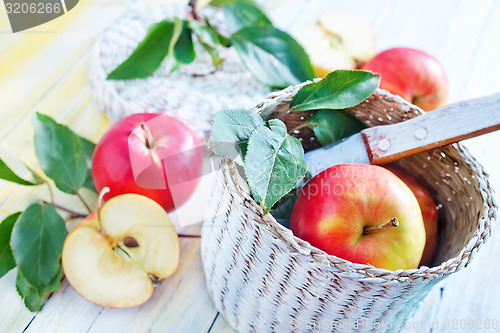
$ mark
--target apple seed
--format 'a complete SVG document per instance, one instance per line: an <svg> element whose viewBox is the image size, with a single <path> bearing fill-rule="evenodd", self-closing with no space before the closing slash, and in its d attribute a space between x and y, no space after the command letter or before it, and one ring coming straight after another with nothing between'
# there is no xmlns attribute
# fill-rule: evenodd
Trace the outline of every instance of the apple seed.
<svg viewBox="0 0 500 333"><path fill-rule="evenodd" d="M138 242L132 237L128 236L124 238L123 243L126 247L130 248L134 248L139 246Z"/></svg>

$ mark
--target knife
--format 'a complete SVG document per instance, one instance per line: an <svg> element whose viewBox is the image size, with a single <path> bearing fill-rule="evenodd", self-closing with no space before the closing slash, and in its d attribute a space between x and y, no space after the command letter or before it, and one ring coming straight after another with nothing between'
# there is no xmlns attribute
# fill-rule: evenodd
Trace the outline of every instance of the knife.
<svg viewBox="0 0 500 333"><path fill-rule="evenodd" d="M308 172L313 176L333 165L344 163L375 164L382 165L407 156L484 134L500 129L500 93L487 96L459 102L442 107L409 120L394 124L376 126L364 129L360 132L337 142L309 152L305 154Z"/></svg>

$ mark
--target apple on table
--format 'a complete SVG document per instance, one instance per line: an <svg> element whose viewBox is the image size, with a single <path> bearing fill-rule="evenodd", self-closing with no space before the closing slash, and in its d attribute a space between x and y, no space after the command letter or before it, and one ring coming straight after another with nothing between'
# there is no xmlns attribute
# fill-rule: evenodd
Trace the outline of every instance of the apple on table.
<svg viewBox="0 0 500 333"><path fill-rule="evenodd" d="M340 69L356 69L358 65L367 61L375 54L375 36L369 25L357 17L343 11L329 11L321 15L317 23L304 26L294 35L304 48L309 56L316 73L320 78L335 70Z"/></svg>
<svg viewBox="0 0 500 333"><path fill-rule="evenodd" d="M82 221L70 232L65 241L62 253L62 264L65 276L70 284L81 296L94 303L101 306L120 308L137 306L147 301L152 295L157 285L176 271L179 261L179 245L177 233L165 210L153 200L137 194L124 194L112 198Z"/></svg>
<svg viewBox="0 0 500 333"><path fill-rule="evenodd" d="M445 104L448 93L448 86L447 77L444 69L437 59L425 52L414 48L402 47L396 47L384 51L376 55L361 67L362 70L368 70L380 74L381 78L380 87L387 90L393 94L397 95L427 111L435 109Z"/></svg>
<svg viewBox="0 0 500 333"><path fill-rule="evenodd" d="M120 194L131 193L141 194L154 200L169 212L179 207L187 201L196 189L202 172L204 155L204 148L194 132L186 125L178 119L168 115L155 113L140 113L131 115L115 123L104 135L96 146L92 161L92 175L95 186L99 193L104 187L109 187L111 191L104 196L105 201Z"/></svg>

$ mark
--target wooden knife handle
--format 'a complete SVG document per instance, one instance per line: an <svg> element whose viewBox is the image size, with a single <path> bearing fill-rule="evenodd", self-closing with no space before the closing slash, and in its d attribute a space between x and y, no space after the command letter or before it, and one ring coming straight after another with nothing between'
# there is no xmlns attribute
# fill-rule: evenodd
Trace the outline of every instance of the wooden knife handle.
<svg viewBox="0 0 500 333"><path fill-rule="evenodd" d="M406 121L390 125L377 126L365 129L361 132L372 164L385 164L409 155L491 132L500 129L500 92L489 96L463 101L442 107Z"/></svg>

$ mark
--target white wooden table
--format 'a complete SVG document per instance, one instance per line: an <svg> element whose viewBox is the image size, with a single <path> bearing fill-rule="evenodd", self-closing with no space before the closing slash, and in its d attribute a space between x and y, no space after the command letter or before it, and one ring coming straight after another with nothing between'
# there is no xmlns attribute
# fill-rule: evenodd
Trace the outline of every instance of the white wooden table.
<svg viewBox="0 0 500 333"><path fill-rule="evenodd" d="M82 0L72 12L41 27L15 35L11 34L3 7L0 7L0 144L13 147L27 163L36 167L33 151L31 147L33 131L29 119L35 109L51 115L59 121L67 124L77 132L96 142L110 124L94 103L87 83L85 69L91 44L99 31L130 5L145 5L153 1ZM267 11L278 26L292 32L304 24L311 22L327 9L341 9L349 11L367 21L376 33L378 50L396 46L408 46L422 49L438 58L447 71L450 85L450 102L484 95L500 91L500 1L490 0L371 0L323 0L271 0L266 2ZM51 296L40 312L34 314L26 310L15 289L15 269L0 279L0 332L209 332L229 332L233 331L214 307L205 289L199 249L200 239L181 239L181 260L178 272L162 284L149 302L136 308L120 310L98 307L84 300L64 280L61 291ZM447 279L433 290L412 317L405 332L493 332L493 330L460 329L460 320L500 320L500 288L499 281L500 235L495 234L479 252L471 265ZM490 173L493 186L500 190L500 159L497 146L500 141L500 133L494 133L465 142ZM26 207L38 194L45 196L44 189L28 189L0 182L0 213L2 218L8 214ZM79 203L69 196L58 193L55 198L78 207ZM451 325L457 319L458 329L446 329L447 324ZM429 323L434 323L434 329L429 329Z"/></svg>

